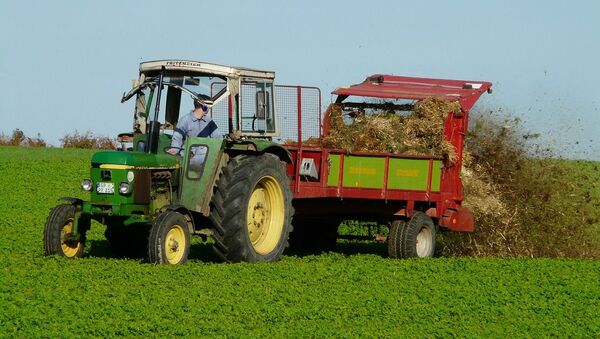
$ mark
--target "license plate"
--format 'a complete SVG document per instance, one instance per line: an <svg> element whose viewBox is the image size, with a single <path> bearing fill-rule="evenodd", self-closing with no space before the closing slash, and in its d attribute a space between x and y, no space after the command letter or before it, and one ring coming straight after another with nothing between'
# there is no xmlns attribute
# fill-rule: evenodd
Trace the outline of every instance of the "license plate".
<svg viewBox="0 0 600 339"><path fill-rule="evenodd" d="M102 194L114 194L114 183L102 182L98 182L97 185L96 189L97 193Z"/></svg>

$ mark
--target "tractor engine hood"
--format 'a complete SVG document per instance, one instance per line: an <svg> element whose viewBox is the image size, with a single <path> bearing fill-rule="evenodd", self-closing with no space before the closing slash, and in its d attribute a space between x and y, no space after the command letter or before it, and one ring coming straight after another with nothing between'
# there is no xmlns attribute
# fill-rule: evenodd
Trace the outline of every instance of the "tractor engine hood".
<svg viewBox="0 0 600 339"><path fill-rule="evenodd" d="M139 152L109 151L99 151L94 154L92 158L92 167L119 169L171 169L179 167L178 159L174 156L162 154L151 154Z"/></svg>

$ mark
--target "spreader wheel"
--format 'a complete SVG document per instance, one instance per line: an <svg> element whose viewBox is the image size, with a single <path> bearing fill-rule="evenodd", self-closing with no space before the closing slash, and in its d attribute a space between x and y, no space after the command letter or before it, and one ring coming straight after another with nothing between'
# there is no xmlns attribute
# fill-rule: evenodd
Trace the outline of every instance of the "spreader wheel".
<svg viewBox="0 0 600 339"><path fill-rule="evenodd" d="M188 258L190 246L190 235L186 217L180 213L173 211L167 211L160 214L152 226L148 240L148 258L151 263L176 265L184 263Z"/></svg>
<svg viewBox="0 0 600 339"><path fill-rule="evenodd" d="M435 249L435 227L431 218L422 212L415 212L413 216L409 222L398 220L393 221L390 228L390 232L388 236L388 252L390 257L397 258L433 257Z"/></svg>
<svg viewBox="0 0 600 339"><path fill-rule="evenodd" d="M46 255L58 255L70 258L82 257L83 253L85 241L85 231L80 232L80 239L73 239L71 236L73 232L73 225L76 208L72 205L59 205L52 209L47 219L44 232L44 247Z"/></svg>
<svg viewBox="0 0 600 339"><path fill-rule="evenodd" d="M232 158L224 169L216 187L211 204L211 220L214 226L213 235L215 241L214 250L224 261L235 262L245 261L250 262L269 262L279 260L283 251L288 244L288 235L291 229L290 221L293 211L289 179L285 171L284 163L272 154L265 154L258 156L249 156L243 155Z"/></svg>

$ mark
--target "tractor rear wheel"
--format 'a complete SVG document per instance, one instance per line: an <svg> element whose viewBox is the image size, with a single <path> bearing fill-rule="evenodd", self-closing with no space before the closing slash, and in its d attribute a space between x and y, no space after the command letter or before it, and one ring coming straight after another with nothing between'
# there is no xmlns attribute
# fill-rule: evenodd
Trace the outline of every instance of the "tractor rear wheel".
<svg viewBox="0 0 600 339"><path fill-rule="evenodd" d="M388 236L388 252L390 257L395 258L433 257L435 250L435 227L431 218L422 212L415 212L410 221L406 222L399 220L393 221L390 228L390 232Z"/></svg>
<svg viewBox="0 0 600 339"><path fill-rule="evenodd" d="M184 215L175 211L164 211L156 219L150 230L150 234L148 240L148 258L151 263L176 265L184 263L188 258L190 247L190 234L187 221Z"/></svg>
<svg viewBox="0 0 600 339"><path fill-rule="evenodd" d="M80 227L80 236L78 240L69 238L73 232L73 224L75 215L76 207L72 205L58 205L51 210L46 222L44 232L44 247L46 255L58 255L70 258L82 257L86 238L85 236L85 227Z"/></svg>
<svg viewBox="0 0 600 339"><path fill-rule="evenodd" d="M215 252L224 260L230 262L270 262L279 260L288 243L288 236L291 229L291 218L293 211L291 200L290 180L286 173L284 164L277 156L270 154L264 154L259 156L243 155L231 158L219 179L211 203L211 211L210 218L214 226L213 235Z"/></svg>

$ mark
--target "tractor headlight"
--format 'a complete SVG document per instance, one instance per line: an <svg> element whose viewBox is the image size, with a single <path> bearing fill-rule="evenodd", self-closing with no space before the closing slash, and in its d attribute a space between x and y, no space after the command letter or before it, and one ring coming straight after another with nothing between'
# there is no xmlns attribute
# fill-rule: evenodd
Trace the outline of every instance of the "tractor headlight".
<svg viewBox="0 0 600 339"><path fill-rule="evenodd" d="M91 191L93 187L93 183L91 179L83 179L81 183L81 187L83 191Z"/></svg>
<svg viewBox="0 0 600 339"><path fill-rule="evenodd" d="M119 193L123 195L126 195L130 193L131 192L131 188L130 184L125 182L121 182L119 186Z"/></svg>

